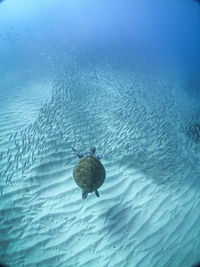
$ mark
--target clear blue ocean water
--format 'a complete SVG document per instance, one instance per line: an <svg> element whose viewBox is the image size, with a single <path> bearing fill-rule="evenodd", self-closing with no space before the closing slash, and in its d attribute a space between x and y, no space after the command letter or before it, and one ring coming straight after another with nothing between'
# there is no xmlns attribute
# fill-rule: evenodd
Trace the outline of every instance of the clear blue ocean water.
<svg viewBox="0 0 200 267"><path fill-rule="evenodd" d="M60 0L56 1L50 0L5 0L0 2L0 263L9 266L33 266L138 267L190 267L200 262L200 2L193 0L171 0L167 1L151 0ZM75 148L86 155L92 146L96 146L96 155L106 155L101 160L106 170L106 178L99 190L99 199L93 192L83 201L80 189L72 178L72 171L78 159L70 147Z"/></svg>

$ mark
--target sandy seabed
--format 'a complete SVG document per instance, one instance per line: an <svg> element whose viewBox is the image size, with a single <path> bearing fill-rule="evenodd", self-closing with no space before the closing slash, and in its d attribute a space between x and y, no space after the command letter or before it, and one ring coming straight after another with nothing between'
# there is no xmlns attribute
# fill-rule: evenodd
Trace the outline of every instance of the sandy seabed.
<svg viewBox="0 0 200 267"><path fill-rule="evenodd" d="M82 68L76 65L72 72L67 64L57 79L52 80L48 77L41 81L32 80L28 84L2 91L0 98L0 151L3 152L1 162L0 241L0 258L2 262L11 266L82 266L167 267L188 267L200 260L200 169L199 165L200 155L200 145L197 138L200 109L197 96L189 94L183 87L184 81L179 77L152 76L148 71L137 67L123 71L108 64L100 64L99 66ZM78 160L69 147L73 146L83 152L87 152L92 145L96 145L97 153L107 155L102 161L106 170L106 180L99 190L100 198L91 193L85 201L81 200L81 191L72 179L72 168Z"/></svg>

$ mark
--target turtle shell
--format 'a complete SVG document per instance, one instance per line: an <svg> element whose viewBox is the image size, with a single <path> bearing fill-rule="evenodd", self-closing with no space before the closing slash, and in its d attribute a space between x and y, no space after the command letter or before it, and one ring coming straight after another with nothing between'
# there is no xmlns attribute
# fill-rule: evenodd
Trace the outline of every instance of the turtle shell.
<svg viewBox="0 0 200 267"><path fill-rule="evenodd" d="M103 183L105 179L106 173L105 169L101 162L96 157L89 155L88 155L79 160L73 170L73 177L77 185L87 192L92 192L99 188Z"/></svg>

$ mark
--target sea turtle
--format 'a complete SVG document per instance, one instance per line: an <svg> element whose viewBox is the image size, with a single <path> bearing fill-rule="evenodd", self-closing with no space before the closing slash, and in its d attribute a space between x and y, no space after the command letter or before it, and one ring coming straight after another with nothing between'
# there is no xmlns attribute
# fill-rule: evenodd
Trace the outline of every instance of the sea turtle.
<svg viewBox="0 0 200 267"><path fill-rule="evenodd" d="M96 149L95 147L91 147L88 154L86 155L85 156L72 147L71 147L74 152L78 157L80 159L73 169L73 177L76 183L82 190L82 199L86 199L89 192L90 193L95 192L96 196L99 197L99 193L97 189L102 185L105 179L106 173L105 169L100 160L103 156L102 155L94 156Z"/></svg>

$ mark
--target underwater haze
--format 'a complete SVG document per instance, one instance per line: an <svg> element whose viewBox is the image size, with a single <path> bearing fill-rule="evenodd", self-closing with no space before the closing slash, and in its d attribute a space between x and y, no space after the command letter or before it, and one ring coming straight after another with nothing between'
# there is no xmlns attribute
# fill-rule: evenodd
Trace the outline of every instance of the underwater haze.
<svg viewBox="0 0 200 267"><path fill-rule="evenodd" d="M39 0L0 0L0 264L13 267L56 266L71 267L191 267L200 261L200 2L193 0L171 0L167 1L151 0ZM93 192L83 201L81 189L76 184L72 176L72 171L78 160L71 147L86 155L92 146L96 146L96 155L106 155L101 160L106 170L106 178L99 190L99 199Z"/></svg>

